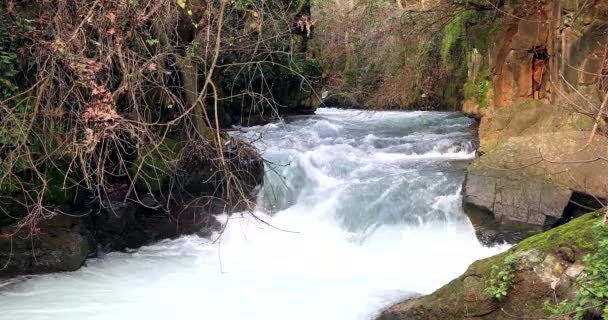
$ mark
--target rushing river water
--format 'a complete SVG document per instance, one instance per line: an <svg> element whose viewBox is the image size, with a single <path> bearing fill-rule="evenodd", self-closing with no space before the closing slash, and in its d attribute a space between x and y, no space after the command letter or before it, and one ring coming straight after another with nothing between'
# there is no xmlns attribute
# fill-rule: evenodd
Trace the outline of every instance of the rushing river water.
<svg viewBox="0 0 608 320"><path fill-rule="evenodd" d="M474 157L472 121L459 114L422 112L366 112L323 109L314 116L292 118L285 122L247 129L243 136L253 139L266 158L274 164L266 177L266 183L260 197L257 215L268 222L270 226L259 222L248 215L232 217L221 240L216 243L193 236L159 243L130 254L118 253L87 262L89 266L73 273L40 276L0 289L0 319L12 320L75 319L133 320L202 319L247 320L325 320L371 319L385 306L414 293L430 293L463 272L472 261L497 253L504 248L485 248L476 240L472 226L462 212L460 190L464 176L463 166L457 163Z"/></svg>

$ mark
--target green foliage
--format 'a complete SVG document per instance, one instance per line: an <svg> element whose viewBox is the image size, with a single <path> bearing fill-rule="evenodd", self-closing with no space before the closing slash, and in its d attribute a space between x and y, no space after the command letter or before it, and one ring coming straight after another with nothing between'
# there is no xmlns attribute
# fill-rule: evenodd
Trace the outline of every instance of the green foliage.
<svg viewBox="0 0 608 320"><path fill-rule="evenodd" d="M597 223L596 227L597 235L599 242L597 250L593 251L584 258L585 268L583 272L577 279L579 289L575 292L572 300L565 300L554 306L547 301L545 304L546 309L554 315L574 315L575 319L580 320L584 319L588 314L592 312L601 314L604 319L608 319L608 228L601 223Z"/></svg>
<svg viewBox="0 0 608 320"><path fill-rule="evenodd" d="M18 43L12 39L9 30L9 22L0 18L0 100L6 99L14 95L18 89L15 79L19 72L19 66Z"/></svg>
<svg viewBox="0 0 608 320"><path fill-rule="evenodd" d="M475 86L474 82L470 79L465 83L464 90L464 96L465 100L470 100L474 97L475 93Z"/></svg>
<svg viewBox="0 0 608 320"><path fill-rule="evenodd" d="M342 81L345 86L349 86L354 84L356 80L356 73L354 64L353 59L351 55L347 55L346 58L343 74Z"/></svg>
<svg viewBox="0 0 608 320"><path fill-rule="evenodd" d="M22 102L10 105L10 107L6 105L0 107L0 113L5 119L5 123L0 129L0 144L5 145L16 145L25 141L26 137L24 133L26 129L26 125L25 120L28 114L31 110L23 100Z"/></svg>
<svg viewBox="0 0 608 320"><path fill-rule="evenodd" d="M491 43L497 43L495 38L503 26L502 20L496 20L490 23L492 24L487 23L474 26L471 31L471 33L476 35L475 39L471 39L472 44L479 50L482 55L485 55L489 53Z"/></svg>
<svg viewBox="0 0 608 320"><path fill-rule="evenodd" d="M572 28L582 33L584 30L586 26L586 25L583 19L579 17L577 17L572 26Z"/></svg>
<svg viewBox="0 0 608 320"><path fill-rule="evenodd" d="M139 156L129 168L130 177L134 180L136 187L141 191L152 192L156 192L160 191L173 175L175 170L172 165L168 160L175 159L179 151L180 146L172 139L166 137L162 144L158 146L148 145L142 147Z"/></svg>
<svg viewBox="0 0 608 320"><path fill-rule="evenodd" d="M159 42L159 40L157 39L152 38L148 38L147 40L146 38L146 43L151 46L157 45Z"/></svg>
<svg viewBox="0 0 608 320"><path fill-rule="evenodd" d="M479 80L477 86L477 96L479 104L481 108L487 107L489 100L488 94L491 86L491 82L490 80L491 74L490 69L486 67L486 68L482 69L479 75Z"/></svg>
<svg viewBox="0 0 608 320"><path fill-rule="evenodd" d="M255 6L255 4L253 0L232 0L230 3L232 6L240 10L252 10ZM183 0L179 0L177 1L181 1Z"/></svg>
<svg viewBox="0 0 608 320"><path fill-rule="evenodd" d="M487 107L490 101L489 98L489 92L492 84L491 81L491 72L488 67L484 67L480 72L478 78L477 83L473 82L471 78L465 83L464 90L464 96L465 100L469 100L476 99L481 109Z"/></svg>
<svg viewBox="0 0 608 320"><path fill-rule="evenodd" d="M464 11L464 12L457 14L448 25L444 28L444 34L442 42L441 55L442 60L445 65L449 64L451 56L452 49L457 45L463 45L463 42L466 41L466 25L469 20L474 16L474 12L470 11Z"/></svg>
<svg viewBox="0 0 608 320"><path fill-rule="evenodd" d="M515 267L518 261L517 257L513 255L508 255L504 260L502 266L494 265L491 268L490 280L489 278L486 285L488 285L485 290L485 293L495 298L499 301L503 300L508 294L508 292L512 285L514 280L515 272Z"/></svg>
<svg viewBox="0 0 608 320"><path fill-rule="evenodd" d="M381 66L374 62L371 62L361 70L360 83L362 87L368 90L375 90L379 88L381 84L381 80L382 71Z"/></svg>

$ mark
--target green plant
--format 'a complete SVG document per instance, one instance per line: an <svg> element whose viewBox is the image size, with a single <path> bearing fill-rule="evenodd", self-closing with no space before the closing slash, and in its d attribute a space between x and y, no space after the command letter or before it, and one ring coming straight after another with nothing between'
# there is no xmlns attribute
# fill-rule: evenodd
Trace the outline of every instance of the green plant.
<svg viewBox="0 0 608 320"><path fill-rule="evenodd" d="M13 79L18 73L18 48L15 42L11 38L6 23L0 20L0 100L5 99L13 95L18 88L15 84Z"/></svg>
<svg viewBox="0 0 608 320"><path fill-rule="evenodd" d="M442 42L441 53L442 62L447 65L449 64L452 50L452 48L459 44L463 44L466 39L466 24L475 14L471 11L464 11L464 12L457 14L445 28Z"/></svg>
<svg viewBox="0 0 608 320"><path fill-rule="evenodd" d="M585 257L584 262L585 267L583 272L577 279L577 283L579 287L571 300L563 300L557 305L553 305L547 301L544 306L553 316L566 315L574 315L574 319L579 320L584 319L590 313L600 313L604 319L608 319L608 227L600 223L596 226L599 241L597 250L591 252Z"/></svg>
<svg viewBox="0 0 608 320"><path fill-rule="evenodd" d="M468 79L464 86L464 96L465 100L470 100L476 98L480 108L484 108L488 106L489 102L489 93L491 86L491 72L489 68L486 67L481 70L479 74L479 78L476 83L472 79Z"/></svg>
<svg viewBox="0 0 608 320"><path fill-rule="evenodd" d="M356 73L354 64L353 59L351 55L347 55L344 69L343 74L343 85L348 86L352 85L355 83L356 79Z"/></svg>
<svg viewBox="0 0 608 320"><path fill-rule="evenodd" d="M572 26L574 29L575 30L582 33L584 30L586 26L586 25L583 19L579 17L578 16L572 25Z"/></svg>
<svg viewBox="0 0 608 320"><path fill-rule="evenodd" d="M475 91L475 85L471 79L467 79L469 80L465 83L464 90L464 97L466 101L470 100L474 97Z"/></svg>
<svg viewBox="0 0 608 320"><path fill-rule="evenodd" d="M515 267L518 261L517 257L513 255L509 255L505 258L502 266L492 265L490 277L487 282L487 286L484 293L486 293L499 301L503 300L508 294L509 289L512 287L515 275Z"/></svg>
<svg viewBox="0 0 608 320"><path fill-rule="evenodd" d="M477 96L479 103L482 108L487 106L488 102L488 95L491 85L491 76L492 76L490 68L486 66L480 71L479 75L479 79L477 85Z"/></svg>
<svg viewBox="0 0 608 320"><path fill-rule="evenodd" d="M486 78L482 78L479 82L477 86L477 90L478 96L479 106L482 108L487 107L489 101L488 100L488 95L490 87L490 81Z"/></svg>

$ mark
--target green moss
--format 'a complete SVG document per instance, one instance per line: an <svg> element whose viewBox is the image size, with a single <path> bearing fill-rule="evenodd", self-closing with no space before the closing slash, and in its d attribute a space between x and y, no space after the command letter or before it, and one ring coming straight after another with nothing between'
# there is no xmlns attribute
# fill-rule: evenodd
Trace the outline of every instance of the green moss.
<svg viewBox="0 0 608 320"><path fill-rule="evenodd" d="M179 150L179 145L172 139L166 138L158 148L152 145L141 147L139 156L131 166L129 170L129 174L134 181L137 189L146 192L158 192L170 179L175 174L175 169L170 160L175 159Z"/></svg>
<svg viewBox="0 0 608 320"><path fill-rule="evenodd" d="M490 49L490 43L495 43L496 39L495 38L503 26L503 22L500 20L495 20L492 24L488 25L480 25L475 33L476 37L475 39L472 39L476 48L484 55L488 54Z"/></svg>
<svg viewBox="0 0 608 320"><path fill-rule="evenodd" d="M474 15L474 11L466 11L456 15L449 24L445 27L444 32L442 43L441 52L441 57L444 64L447 65L450 63L451 54L454 47L460 45L463 49L466 48L465 43L467 38L466 35L466 24Z"/></svg>
<svg viewBox="0 0 608 320"><path fill-rule="evenodd" d="M581 131L588 131L592 129L595 122L593 118L587 115L579 114L573 114L570 123L570 128L574 130Z"/></svg>
<svg viewBox="0 0 608 320"><path fill-rule="evenodd" d="M343 78L342 76L343 85L348 86L352 85L355 83L356 79L356 73L352 56L347 54L346 58L345 65L343 72Z"/></svg>
<svg viewBox="0 0 608 320"><path fill-rule="evenodd" d="M578 16L572 25L572 28L577 31L583 33L586 26L586 25L582 18Z"/></svg>
<svg viewBox="0 0 608 320"><path fill-rule="evenodd" d="M297 14L297 13L301 13L303 9L306 4L309 4L310 1L308 0L298 0L296 1L292 11L293 12Z"/></svg>
<svg viewBox="0 0 608 320"><path fill-rule="evenodd" d="M329 96L323 101L325 106L334 108L353 109L357 109L361 107L361 106L358 102L354 96L348 93L338 93Z"/></svg>
<svg viewBox="0 0 608 320"><path fill-rule="evenodd" d="M490 80L491 76L491 72L489 68L485 67L486 68L482 69L479 75L479 80L477 84L477 97L479 104L480 108L484 108L488 106L489 98L488 94L491 86L491 82Z"/></svg>
<svg viewBox="0 0 608 320"><path fill-rule="evenodd" d="M488 106L490 101L489 92L492 85L491 78L491 73L490 68L486 66L479 72L477 83L474 83L472 79L468 79L464 87L464 97L465 101L476 99L478 103L480 108L482 109Z"/></svg>
<svg viewBox="0 0 608 320"><path fill-rule="evenodd" d="M456 83L454 82L450 82L447 87L445 93L445 98L448 99L456 97L458 93L458 89Z"/></svg>
<svg viewBox="0 0 608 320"><path fill-rule="evenodd" d="M464 95L465 101L469 101L473 99L475 94L475 86L474 82L470 79L468 79L464 87Z"/></svg>
<svg viewBox="0 0 608 320"><path fill-rule="evenodd" d="M602 220L600 212L593 212L576 219L566 224L543 233L529 238L523 241L516 246L512 248L512 251L521 252L533 249L537 249L544 253L562 246L566 246L578 250L586 252L593 250L597 245L596 232L593 227Z"/></svg>
<svg viewBox="0 0 608 320"><path fill-rule="evenodd" d="M54 167L49 169L44 173L47 184L43 198L44 202L48 204L57 204L68 203L74 200L78 190L77 186L71 184L71 179L67 178L66 175L67 169ZM67 168L67 163L65 167Z"/></svg>
<svg viewBox="0 0 608 320"><path fill-rule="evenodd" d="M601 221L601 214L598 212L593 212L573 220L566 224L540 234L531 237L524 240L507 251L489 258L478 261L471 265L465 275L473 275L488 276L493 265L501 265L507 256L514 255L534 249L539 250L543 256L562 247L567 247L580 252L588 252L595 249L597 246L596 232L594 226Z"/></svg>

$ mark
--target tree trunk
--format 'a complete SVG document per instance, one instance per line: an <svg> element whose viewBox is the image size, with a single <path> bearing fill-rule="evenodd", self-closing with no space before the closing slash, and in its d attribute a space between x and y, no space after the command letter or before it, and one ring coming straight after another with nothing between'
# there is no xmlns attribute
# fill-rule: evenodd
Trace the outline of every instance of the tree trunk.
<svg viewBox="0 0 608 320"><path fill-rule="evenodd" d="M208 139L214 140L214 133L209 124L210 119L207 119L203 104L199 99L198 65L191 56L184 57L177 55L176 58L176 63L180 70L184 91L186 108L193 108L192 114L196 132L202 137Z"/></svg>

